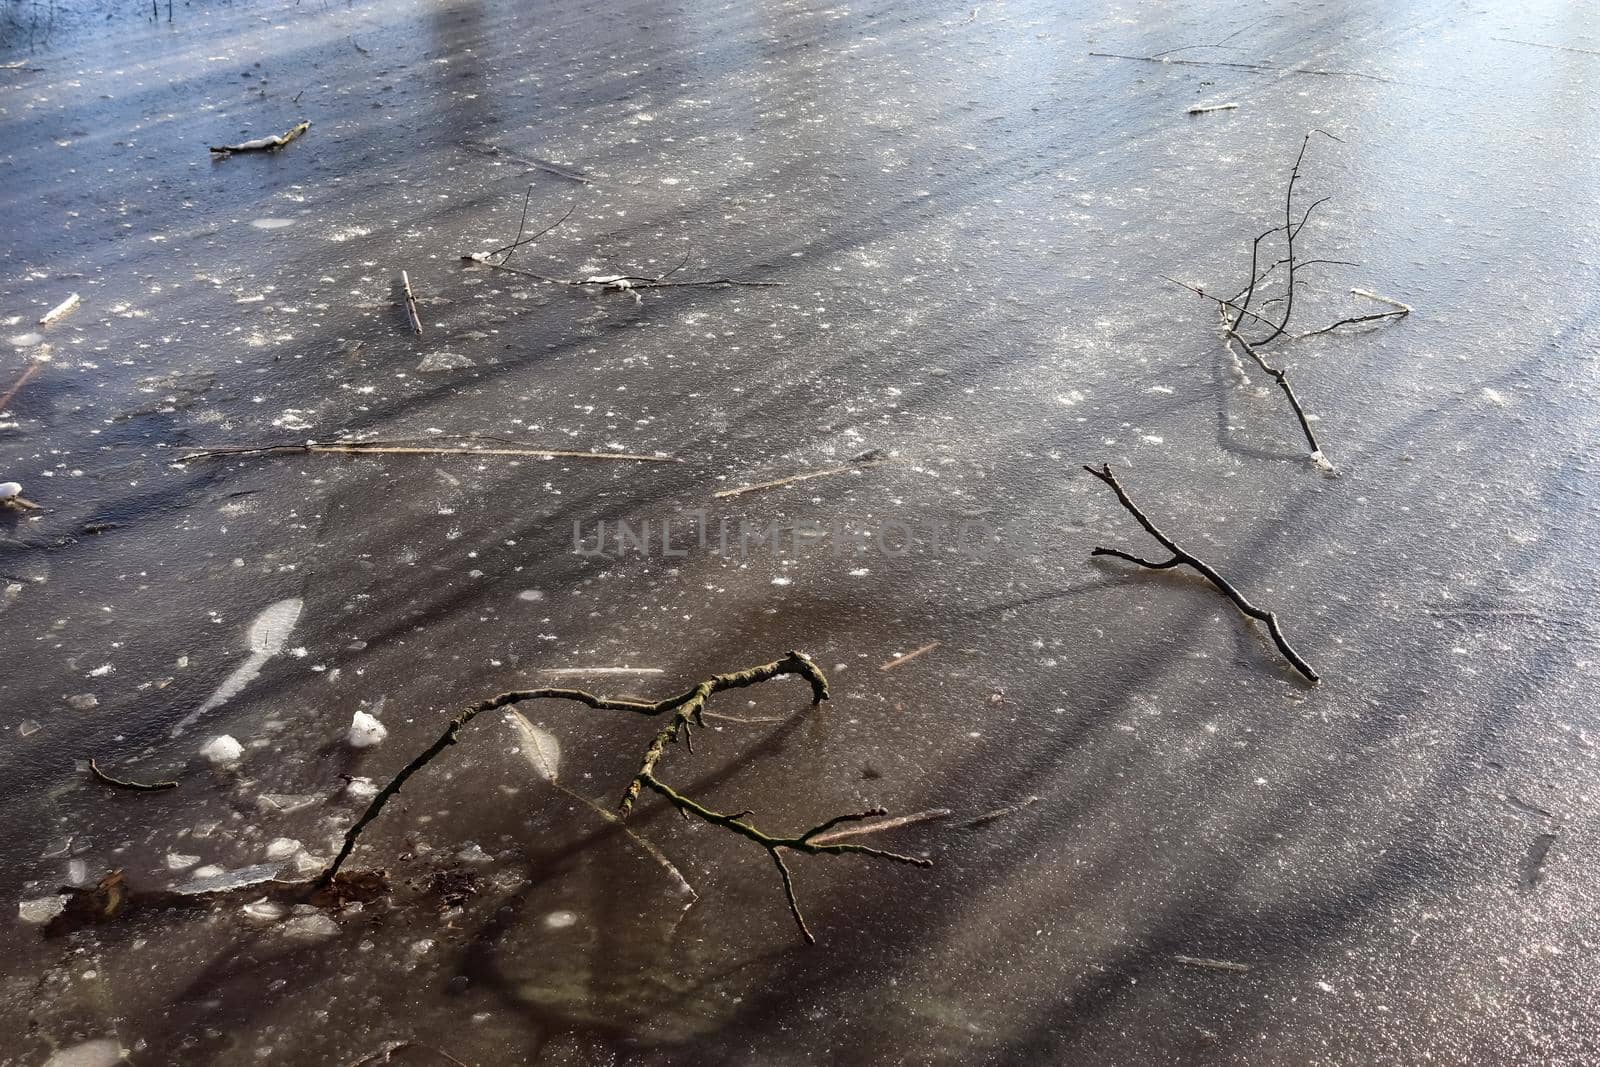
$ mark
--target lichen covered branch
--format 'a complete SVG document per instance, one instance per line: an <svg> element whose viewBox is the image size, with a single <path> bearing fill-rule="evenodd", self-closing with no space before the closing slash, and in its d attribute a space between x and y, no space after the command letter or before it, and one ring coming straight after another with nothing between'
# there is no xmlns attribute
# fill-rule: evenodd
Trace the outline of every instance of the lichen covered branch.
<svg viewBox="0 0 1600 1067"><path fill-rule="evenodd" d="M1163 562L1152 562L1116 549L1096 547L1090 555L1119 558L1150 569L1167 569L1178 566L1186 566L1197 572L1232 601L1241 612L1251 618L1265 623L1274 642L1287 661L1303 676L1312 683L1320 682L1320 675L1292 646L1285 636L1275 613L1259 608L1209 564L1184 549L1159 529L1153 522L1131 499L1108 465L1099 467L1085 466L1085 470L1111 488L1122 505L1150 535L1172 554L1172 558Z"/></svg>

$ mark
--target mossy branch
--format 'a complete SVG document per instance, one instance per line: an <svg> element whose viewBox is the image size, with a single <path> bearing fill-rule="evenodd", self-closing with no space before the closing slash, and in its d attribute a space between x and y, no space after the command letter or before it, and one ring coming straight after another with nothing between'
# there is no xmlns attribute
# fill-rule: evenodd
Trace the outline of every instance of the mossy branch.
<svg viewBox="0 0 1600 1067"><path fill-rule="evenodd" d="M1285 658L1301 675L1314 684L1320 682L1320 676L1292 646L1284 634L1275 613L1257 607L1209 564L1184 549L1160 530L1131 499L1107 464L1097 468L1088 465L1082 468L1112 489L1122 505L1150 535L1173 555L1169 560L1154 562L1116 549L1095 547L1090 555L1119 558L1148 569L1163 570L1185 565L1197 572L1232 601L1243 614L1266 624L1273 641Z"/></svg>

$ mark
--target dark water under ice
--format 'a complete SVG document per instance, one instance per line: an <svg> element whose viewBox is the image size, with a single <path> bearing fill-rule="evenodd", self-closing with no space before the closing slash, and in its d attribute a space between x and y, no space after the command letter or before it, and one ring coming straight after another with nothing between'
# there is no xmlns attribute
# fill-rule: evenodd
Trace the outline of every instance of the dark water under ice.
<svg viewBox="0 0 1600 1067"><path fill-rule="evenodd" d="M202 3L163 7L8 2L0 13L0 468L41 510L0 513L0 895L16 909L0 929L0 1064L351 1064L398 1041L395 1062L615 1064L1056 1063L1591 1063L1600 1055L1595 1017L1597 552L1600 27L1581 4L1355 3L1315 5L940 3ZM661 773L706 803L787 833L868 805L952 815L862 840L935 859L927 871L844 856L791 862L817 947L799 942L771 865L756 846L647 804L623 832L584 801L612 805L656 724L553 702L523 708L559 756L491 714L401 794L355 856L395 878L390 898L334 913L280 911L253 898L42 938L57 886L117 869L148 889L325 861L360 808L341 775L385 780L466 701L525 684L655 695L804 648L831 676L834 700L812 711L797 679L720 697L693 751L671 750ZM1279 394L1239 383L1206 305L1159 275L1226 290L1244 283L1250 237L1278 221L1290 163L1315 126L1297 197L1331 196L1299 238L1304 255L1360 264L1306 270L1296 320L1308 326L1375 309L1358 287L1413 305L1407 320L1297 343L1291 373L1340 478L1315 472ZM1326 681L1309 689L1219 595L1191 576L1088 562L1095 544L1158 551L1081 464L1108 462L1155 520L1271 609ZM493 446L675 457L675 463L507 456L301 454L174 463L192 447L368 438L454 445L471 436ZM572 215L511 262L545 276L738 277L782 287L618 290L556 286L460 261L515 234L530 183L530 231ZM719 554L683 533L699 510L713 529L850 528L868 542ZM280 133L304 117L312 130L279 153L211 160L206 146ZM650 553L578 553L618 521L657 532ZM89 755L128 778L182 780L168 793L126 794L87 778ZM867 452L890 460L740 497L714 493L846 464ZM357 710L385 724L383 744L354 752L344 739ZM243 747L237 768L213 770L199 752L221 734ZM417 292L425 335L408 333L399 272ZM83 305L49 327L36 320L74 291ZM653 846L699 893L686 900Z"/></svg>

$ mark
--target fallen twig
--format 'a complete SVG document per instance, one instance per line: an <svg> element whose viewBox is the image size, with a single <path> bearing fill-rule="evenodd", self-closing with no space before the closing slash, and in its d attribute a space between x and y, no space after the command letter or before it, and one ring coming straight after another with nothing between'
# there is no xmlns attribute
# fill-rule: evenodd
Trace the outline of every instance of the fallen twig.
<svg viewBox="0 0 1600 1067"><path fill-rule="evenodd" d="M491 157L503 157L524 166L546 172L582 184L592 184L592 179L581 173L545 160L523 156L491 143L466 141L461 143L461 147L480 155Z"/></svg>
<svg viewBox="0 0 1600 1067"><path fill-rule="evenodd" d="M404 293L404 300L410 324L414 333L419 337L423 335L423 328L418 307L418 303L409 281L408 273L402 269L401 277Z"/></svg>
<svg viewBox="0 0 1600 1067"><path fill-rule="evenodd" d="M151 792L170 790L178 787L179 783L175 780L150 783L142 783L116 778L106 773L99 768L95 759L91 756L88 760L88 768L92 776L97 780L111 786L132 791Z"/></svg>
<svg viewBox="0 0 1600 1067"><path fill-rule="evenodd" d="M1283 633L1276 615L1255 606L1235 587L1206 562L1186 551L1159 529L1133 502L1107 464L1097 468L1088 465L1083 468L1112 489L1123 506L1153 538L1173 554L1171 559L1161 562L1154 562L1116 549L1097 547L1092 550L1092 556L1112 556L1152 570L1163 570L1185 565L1194 570L1230 599L1243 614L1266 623L1270 634L1278 649L1296 670L1312 683L1320 682L1320 676L1292 647Z"/></svg>
<svg viewBox="0 0 1600 1067"><path fill-rule="evenodd" d="M458 456L514 456L540 458L559 458L645 462L677 462L676 457L622 453L607 453L518 448L461 448L353 443L339 444L322 444L309 442L301 444L275 444L255 446L228 446L197 451L178 458L173 462L181 463L222 456L267 456L297 454L368 454Z"/></svg>
<svg viewBox="0 0 1600 1067"><path fill-rule="evenodd" d="M1300 258L1295 241L1325 197L1297 212L1294 195L1310 140L1315 133L1340 140L1328 131L1314 129L1306 133L1289 175L1284 199L1283 222L1260 233L1252 240L1249 279L1233 297L1219 296L1200 287L1162 275L1165 279L1215 304L1225 345L1244 383L1249 384L1233 346L1235 342L1278 386L1292 407L1309 447L1309 459L1317 468L1331 475L1337 472L1318 442L1309 417L1288 378L1289 367L1271 362L1263 351L1276 342L1296 342L1345 328L1404 318L1412 312L1411 306L1364 289L1351 289L1352 294L1389 305L1393 310L1344 318L1322 327L1298 333L1289 332L1297 293L1297 275L1313 265L1352 265L1341 261ZM1284 244L1285 256L1265 268L1260 265L1262 242L1280 233ZM1278 295L1264 298L1252 309L1265 281L1281 266L1287 275ZM1261 337L1247 337L1244 330L1247 323L1267 330ZM1266 312L1281 303L1281 311Z"/></svg>
<svg viewBox="0 0 1600 1067"><path fill-rule="evenodd" d="M332 884L361 834L412 776L458 741L461 731L481 713L539 699L556 699L577 702L598 710L621 710L649 717L671 713L671 721L655 735L645 753L639 769L624 791L617 815L626 818L643 788L659 794L686 815L729 830L760 845L769 853L781 875L787 902L804 939L814 941L798 905L790 873L781 854L784 850L814 854L858 853L919 866L931 866L931 861L856 844L817 840L838 825L884 815L881 809L835 817L795 837L771 836L745 820L751 813L723 814L703 806L661 781L654 772L667 747L681 739L688 745L693 727L704 727L703 706L716 693L755 685L786 675L799 675L811 685L813 706L828 698L828 683L819 668L804 654L792 651L779 660L747 670L713 676L676 695L654 702L625 698L605 698L580 690L549 688L509 691L468 706L455 716L438 739L399 771L373 798L368 807L347 832L339 852L313 884L320 887Z"/></svg>
<svg viewBox="0 0 1600 1067"><path fill-rule="evenodd" d="M856 837L866 836L924 822L942 820L954 813L949 809L940 808L927 810L897 817L884 818L877 821L817 835L811 838L812 843L820 845Z"/></svg>
<svg viewBox="0 0 1600 1067"><path fill-rule="evenodd" d="M248 141L233 145L211 146L209 151L223 157L236 153L264 151L276 151L305 134L311 126L310 121L302 121L284 133Z"/></svg>
<svg viewBox="0 0 1600 1067"><path fill-rule="evenodd" d="M38 321L39 326L50 325L69 314L78 307L81 302L80 294L74 292L43 315Z"/></svg>
<svg viewBox="0 0 1600 1067"><path fill-rule="evenodd" d="M1494 40L1502 42L1551 50L1563 51L1594 56L1600 56L1600 51L1569 46L1495 37Z"/></svg>
<svg viewBox="0 0 1600 1067"><path fill-rule="evenodd" d="M1212 66L1261 71L1272 71L1319 76L1335 76L1355 78L1383 83L1394 84L1394 79L1360 72L1316 69L1267 63L1254 63L1234 61L1180 59L1161 56L1138 56L1097 52L1090 52L1089 56L1164 64Z"/></svg>
<svg viewBox="0 0 1600 1067"><path fill-rule="evenodd" d="M1039 802L1041 798L1035 795L1030 795L1019 802L981 814L965 823L963 828L969 830L982 828L994 822L1025 810Z"/></svg>
<svg viewBox="0 0 1600 1067"><path fill-rule="evenodd" d="M1250 965L1231 961L1202 957L1196 957L1184 955L1175 955L1171 958L1178 963L1199 968L1236 973L1247 973L1252 969Z"/></svg>
<svg viewBox="0 0 1600 1067"><path fill-rule="evenodd" d="M713 494L714 499L729 498L850 471L864 469L890 462L886 458L850 463L817 471L807 472L767 482L718 491Z"/></svg>
<svg viewBox="0 0 1600 1067"><path fill-rule="evenodd" d="M15 382L0 399L0 413L4 413L11 402L25 385L38 373L43 364L43 360L34 360L23 372Z"/></svg>
<svg viewBox="0 0 1600 1067"><path fill-rule="evenodd" d="M889 671L921 656L939 646L940 641L933 641L905 654L893 658L880 665L879 671Z"/></svg>
<svg viewBox="0 0 1600 1067"><path fill-rule="evenodd" d="M1198 105L1188 108L1186 114L1193 115L1205 114L1218 111L1237 109L1240 105L1234 101L1226 103L1211 105Z"/></svg>

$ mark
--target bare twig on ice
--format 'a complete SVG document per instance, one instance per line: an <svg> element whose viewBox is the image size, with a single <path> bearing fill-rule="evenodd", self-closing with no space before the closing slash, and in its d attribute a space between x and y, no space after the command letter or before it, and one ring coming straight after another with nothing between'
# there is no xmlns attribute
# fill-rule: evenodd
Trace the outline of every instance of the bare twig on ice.
<svg viewBox="0 0 1600 1067"><path fill-rule="evenodd" d="M311 126L310 121L302 121L284 133L257 139L233 145L211 146L209 151L223 158L235 153L270 151L276 151L305 134Z"/></svg>
<svg viewBox="0 0 1600 1067"><path fill-rule="evenodd" d="M1281 653L1298 672L1313 684L1321 678L1307 661L1292 647L1283 632L1275 613L1258 608L1209 564L1185 550L1160 530L1135 504L1107 465L1096 468L1088 465L1083 468L1112 489L1123 506L1151 536L1172 554L1172 558L1161 562L1155 562L1116 549L1095 547L1090 555L1115 557L1148 569L1163 570L1183 566L1193 569L1231 600L1242 613L1267 625L1271 637Z"/></svg>
<svg viewBox="0 0 1600 1067"><path fill-rule="evenodd" d="M1171 958L1176 962L1188 966L1204 969L1234 973L1248 973L1251 969L1250 965L1236 962L1204 957L1196 957L1184 955L1175 955Z"/></svg>
<svg viewBox="0 0 1600 1067"><path fill-rule="evenodd" d="M402 269L401 274L405 305L412 330L419 338L423 333L423 327L418 307L418 303L411 286L407 272Z"/></svg>
<svg viewBox="0 0 1600 1067"><path fill-rule="evenodd" d="M941 642L933 641L922 646L908 653L894 657L879 666L879 671L889 671L915 659L938 647Z"/></svg>
<svg viewBox="0 0 1600 1067"><path fill-rule="evenodd" d="M802 473L767 482L718 491L713 494L714 498L721 499L739 496L846 472L868 468L890 462L886 459L876 459L864 461L857 461L821 470Z"/></svg>
<svg viewBox="0 0 1600 1067"><path fill-rule="evenodd" d="M1206 114L1214 112L1237 109L1240 105L1235 102L1229 102L1212 105L1198 105L1188 108L1186 113L1190 115L1195 115Z"/></svg>
<svg viewBox="0 0 1600 1067"><path fill-rule="evenodd" d="M1311 266L1352 265L1343 261L1303 258L1297 253L1296 240L1316 210L1327 198L1318 199L1302 210L1296 209L1295 192L1310 139L1316 134L1340 140L1324 130L1307 132L1290 173L1285 194L1283 221L1256 236L1252 242L1249 279L1233 296L1219 296L1195 285L1161 276L1215 305L1226 349L1234 356L1235 366L1239 367L1235 344L1278 385L1292 408L1309 447L1309 460L1325 473L1334 474L1335 469L1318 442L1308 414L1290 382L1288 366L1270 361L1265 351L1274 344L1295 342L1331 333L1337 330L1399 320L1412 312L1411 306L1365 289L1351 289L1351 294L1388 305L1392 310L1343 318L1323 327L1297 333L1289 331L1295 309L1298 276ZM1262 242L1281 234L1285 256L1264 267L1260 266ZM1268 297L1265 284L1280 267L1286 268L1278 294ZM1247 336L1247 330L1264 330L1259 336Z"/></svg>
<svg viewBox="0 0 1600 1067"><path fill-rule="evenodd" d="M1347 77L1393 84L1393 79L1360 72L1316 69L1268 63L1257 63L1234 61L1181 59L1164 56L1139 56L1097 52L1090 52L1089 56L1164 64L1222 67L1259 71L1267 71L1329 77Z"/></svg>
<svg viewBox="0 0 1600 1067"><path fill-rule="evenodd" d="M828 684L820 669L804 654L792 651L779 660L746 670L713 676L676 695L652 702L628 698L605 698L581 690L552 688L509 691L468 706L455 716L438 739L399 771L375 796L366 810L347 832L341 849L316 882L318 887L332 884L362 833L411 777L459 740L460 732L481 713L539 699L569 700L597 710L618 710L646 716L671 715L670 722L655 735L645 752L639 769L622 795L618 814L625 818L645 788L661 796L685 815L728 830L757 844L769 854L780 874L787 902L803 938L814 941L799 906L784 852L827 854L855 853L918 866L931 866L931 861L843 841L827 834L840 825L884 816L882 809L837 816L793 837L768 834L749 821L750 811L728 814L705 807L661 780L655 772L668 747L681 739L688 745L693 728L704 726L704 704L716 693L757 685L789 674L804 678L811 686L813 706L828 698Z"/></svg>
<svg viewBox="0 0 1600 1067"><path fill-rule="evenodd" d="M982 828L994 822L1018 813L1030 807L1039 802L1041 798L1035 795L1029 795L1020 801L976 816L964 824L964 828L970 830Z"/></svg>
<svg viewBox="0 0 1600 1067"><path fill-rule="evenodd" d="M631 292L638 301L638 290L668 288L721 287L744 287L761 288L782 286L782 282L740 279L725 276L679 280L671 279L687 262L688 254L671 270L662 275L612 274L577 277L562 277L509 266L508 261L515 250L534 241L558 227L574 212L571 208L562 217L529 238L521 237L526 227L528 204L532 189L531 185L526 195L517 237L507 244L489 251L463 254L460 260L550 284L579 288L597 288L603 291Z"/></svg>
<svg viewBox="0 0 1600 1067"><path fill-rule="evenodd" d="M357 442L330 444L304 443L220 447L198 451L182 456L173 462L181 463L224 456L268 456L302 454L352 454L455 456L510 456L553 459L557 458L643 462L678 462L671 456L516 448L480 448L436 447Z"/></svg>
<svg viewBox="0 0 1600 1067"><path fill-rule="evenodd" d="M74 292L43 315L38 321L39 326L50 325L63 318L76 309L81 304L81 298L79 294Z"/></svg>
<svg viewBox="0 0 1600 1067"><path fill-rule="evenodd" d="M105 784L130 791L153 792L170 790L178 787L179 783L175 780L149 783L144 783L116 778L101 770L92 756L88 761L88 769L95 779Z"/></svg>

